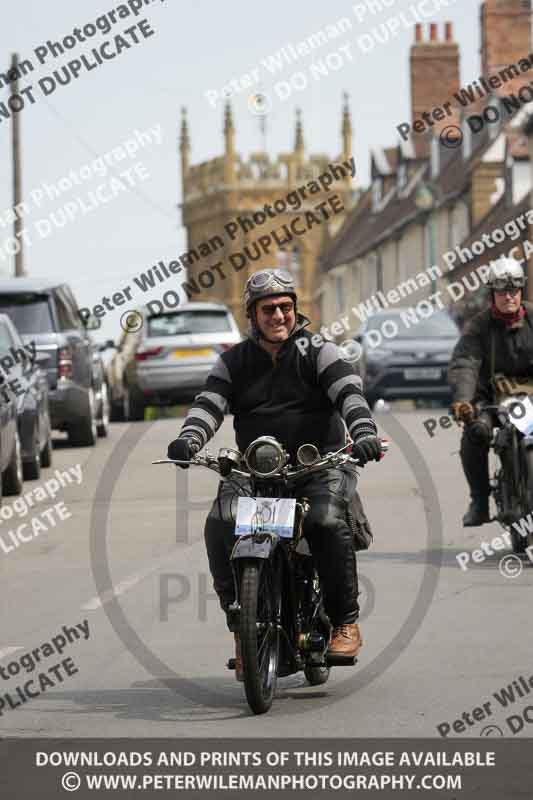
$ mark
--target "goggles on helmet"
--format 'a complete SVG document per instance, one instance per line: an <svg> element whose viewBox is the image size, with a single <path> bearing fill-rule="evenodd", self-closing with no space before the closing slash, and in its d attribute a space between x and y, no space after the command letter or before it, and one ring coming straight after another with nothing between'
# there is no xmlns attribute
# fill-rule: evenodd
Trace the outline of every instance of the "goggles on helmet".
<svg viewBox="0 0 533 800"><path fill-rule="evenodd" d="M256 291L261 291L266 290L274 286L280 285L288 287L293 287L293 278L287 271L279 269L268 271L261 271L255 274L250 277L248 287Z"/></svg>
<svg viewBox="0 0 533 800"><path fill-rule="evenodd" d="M502 291L506 289L516 289L524 287L524 278L519 276L514 277L508 276L494 278L490 283L490 288L491 288L497 291Z"/></svg>

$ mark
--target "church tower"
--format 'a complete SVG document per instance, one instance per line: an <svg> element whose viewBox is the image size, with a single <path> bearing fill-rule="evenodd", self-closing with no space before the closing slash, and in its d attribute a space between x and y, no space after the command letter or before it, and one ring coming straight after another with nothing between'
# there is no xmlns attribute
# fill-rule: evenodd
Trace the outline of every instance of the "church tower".
<svg viewBox="0 0 533 800"><path fill-rule="evenodd" d="M319 281L317 262L322 247L337 231L351 205L353 186L350 167L339 170L343 163L352 160L352 129L347 95L344 95L341 130L341 153L333 158L323 154L312 154L306 157L304 127L301 110L296 111L293 150L272 160L265 151L252 153L246 162L236 151L236 132L230 102L226 103L223 120L224 154L191 167L189 130L184 108L182 114L180 141L182 192L182 220L187 232L188 283L202 291L190 291L191 300L221 302L230 308L242 332L248 327L242 303L244 285L249 275L260 269L271 266L284 268L291 272L298 288L299 310L319 323L316 291ZM333 165L337 171L329 187L319 183L319 178L327 173L331 178ZM325 203L324 212L315 210L320 203ZM303 195L296 191L304 188Z"/></svg>

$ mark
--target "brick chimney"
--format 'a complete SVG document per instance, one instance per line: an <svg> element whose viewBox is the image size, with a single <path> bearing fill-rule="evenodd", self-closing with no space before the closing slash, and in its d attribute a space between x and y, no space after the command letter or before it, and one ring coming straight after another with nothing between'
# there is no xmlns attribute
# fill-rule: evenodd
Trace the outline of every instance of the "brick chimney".
<svg viewBox="0 0 533 800"><path fill-rule="evenodd" d="M412 121L421 118L421 114L425 111L429 112L443 103L453 99L453 94L460 88L460 74L459 67L460 57L458 44L453 39L453 32L452 23L446 22L444 27L443 38L439 39L438 25L432 22L429 27L429 39L425 41L421 24L415 25L415 41L411 48L410 59L411 83L411 99ZM450 123L450 118L445 122L435 125L436 129Z"/></svg>
<svg viewBox="0 0 533 800"><path fill-rule="evenodd" d="M485 0L480 9L481 35L481 66L483 76L487 77L510 65L518 62L522 58L528 57L532 51L531 42L531 0ZM501 88L494 91L501 95L507 95L513 93L519 88L530 81L532 76L525 73L511 81L507 81Z"/></svg>

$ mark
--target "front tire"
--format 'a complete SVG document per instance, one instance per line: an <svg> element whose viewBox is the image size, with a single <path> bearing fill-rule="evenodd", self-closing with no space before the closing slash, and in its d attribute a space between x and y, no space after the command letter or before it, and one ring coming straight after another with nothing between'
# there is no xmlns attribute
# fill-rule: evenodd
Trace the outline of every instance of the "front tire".
<svg viewBox="0 0 533 800"><path fill-rule="evenodd" d="M243 567L240 591L240 636L246 698L251 709L256 715L267 712L271 707L276 688L279 657L279 634L278 629L280 602L280 591L274 578L274 569L267 563L258 564L252 562Z"/></svg>

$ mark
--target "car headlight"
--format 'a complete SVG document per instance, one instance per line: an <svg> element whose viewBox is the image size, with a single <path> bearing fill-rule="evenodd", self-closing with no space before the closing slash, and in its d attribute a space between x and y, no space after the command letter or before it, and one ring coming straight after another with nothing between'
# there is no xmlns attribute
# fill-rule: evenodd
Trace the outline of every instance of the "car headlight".
<svg viewBox="0 0 533 800"><path fill-rule="evenodd" d="M284 450L277 440L269 436L265 436L257 439L249 445L245 453L245 462L250 472L257 477L263 478L270 477L280 472L286 461Z"/></svg>

